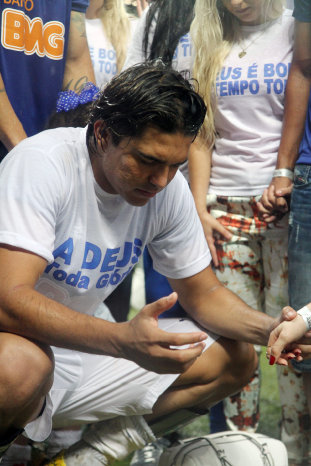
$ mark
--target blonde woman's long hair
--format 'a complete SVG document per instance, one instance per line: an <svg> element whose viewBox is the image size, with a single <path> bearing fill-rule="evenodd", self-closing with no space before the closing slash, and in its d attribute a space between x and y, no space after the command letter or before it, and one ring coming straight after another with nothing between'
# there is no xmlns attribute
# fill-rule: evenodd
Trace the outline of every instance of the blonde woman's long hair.
<svg viewBox="0 0 311 466"><path fill-rule="evenodd" d="M106 36L112 45L116 53L117 69L120 72L125 61L129 39L130 39L130 20L126 12L124 4L124 0L104 0L102 8L100 9L98 17L101 19Z"/></svg>
<svg viewBox="0 0 311 466"><path fill-rule="evenodd" d="M198 82L199 92L203 98L207 107L206 117L200 134L210 147L214 144L216 134L214 122L213 109L213 102L215 102L215 85L217 75L221 68L226 57L234 44L240 41L241 37L241 33L240 24L236 17L227 10L221 0L196 0L194 13L195 13L194 19L191 25L190 32L195 49L195 59L193 72L193 76ZM262 0L263 22L275 19L281 15L284 8L285 0Z"/></svg>

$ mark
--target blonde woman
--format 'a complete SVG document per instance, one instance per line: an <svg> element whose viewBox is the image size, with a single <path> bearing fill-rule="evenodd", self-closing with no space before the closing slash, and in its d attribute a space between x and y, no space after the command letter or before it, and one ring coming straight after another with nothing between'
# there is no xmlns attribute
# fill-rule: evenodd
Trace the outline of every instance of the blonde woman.
<svg viewBox="0 0 311 466"><path fill-rule="evenodd" d="M196 0L195 17L191 27L191 35L196 52L193 74L198 82L200 92L204 97L209 110L206 118L200 148L192 153L189 166L191 186L198 210L213 257L217 277L251 306L275 316L282 307L288 304L287 283L287 218L280 219L276 225L270 226L258 219L257 200L275 175L286 177L287 173L274 172L281 133L284 104L284 93L292 55L294 22L291 11L285 9L283 0ZM306 406L300 381L293 372L279 368L279 381L283 414L282 437L287 445L290 457L302 462L304 455L300 420L306 411ZM259 397L259 381L257 373L253 381L242 393L224 402L228 426L232 428L255 430L258 422L257 406Z"/></svg>
<svg viewBox="0 0 311 466"><path fill-rule="evenodd" d="M115 75L120 72L124 63L131 34L131 28L136 20L130 20L126 12L124 4L124 0L90 0L89 6L86 13L86 32L96 80L97 87L101 87L109 81Z"/></svg>

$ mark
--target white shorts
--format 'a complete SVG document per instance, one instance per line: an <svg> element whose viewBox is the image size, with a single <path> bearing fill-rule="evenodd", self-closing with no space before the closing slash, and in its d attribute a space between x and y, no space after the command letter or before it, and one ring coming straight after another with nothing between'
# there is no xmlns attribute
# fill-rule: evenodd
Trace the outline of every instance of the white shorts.
<svg viewBox="0 0 311 466"><path fill-rule="evenodd" d="M54 383L46 399L46 405L42 415L25 427L25 433L31 439L39 442L44 440L49 436L51 429L96 422L118 416L141 415L151 413L154 404L162 393L178 378L179 374L159 374L145 370L132 361L106 356L89 354L58 348L53 348L55 359ZM159 328L176 333L181 332L191 332L203 329L199 325L189 319L177 318L159 319ZM209 336L207 340L205 350L217 340L218 336L204 330Z"/></svg>

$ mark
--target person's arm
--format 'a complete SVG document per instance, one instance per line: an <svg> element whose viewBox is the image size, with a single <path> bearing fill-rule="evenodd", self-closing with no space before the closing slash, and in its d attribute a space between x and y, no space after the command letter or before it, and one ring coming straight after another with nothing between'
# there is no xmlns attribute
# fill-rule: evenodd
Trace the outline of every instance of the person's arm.
<svg viewBox="0 0 311 466"><path fill-rule="evenodd" d="M208 148L204 142L198 138L192 145L190 150L188 162L190 187L195 201L197 211L200 218L208 245L212 256L213 262L216 267L219 265L215 243L214 231L216 232L224 238L228 240L231 238L232 234L207 212L206 201L206 196L209 184L211 164L212 150Z"/></svg>
<svg viewBox="0 0 311 466"><path fill-rule="evenodd" d="M276 169L285 168L293 170L294 166L299 154L299 147L303 134L310 91L311 75L311 23L303 23L295 20L295 36L293 60L290 71L286 89L283 126L282 135L279 148ZM275 212L285 213L288 209L288 204L286 198L291 192L293 184L289 178L285 177L277 177L272 179L270 185L265 191L262 197L259 207L263 217L267 222L275 220Z"/></svg>
<svg viewBox="0 0 311 466"><path fill-rule="evenodd" d="M0 75L0 139L7 149L9 151L22 140L27 137L26 133L11 104L7 95L4 84L1 74Z"/></svg>
<svg viewBox="0 0 311 466"><path fill-rule="evenodd" d="M157 315L170 308L176 301L177 297L175 293L143 308L141 312L131 321L123 323L112 323L73 310L37 292L34 288L37 281L44 271L47 264L46 260L39 256L24 250L1 244L0 250L0 331L18 334L47 344L85 352L120 357L132 360L147 369L162 373L180 373L187 369L202 352L204 345L203 341L206 337L205 332L198 332L179 334L164 332L157 327ZM178 346L190 343L191 348L180 350L170 349L170 346Z"/></svg>
<svg viewBox="0 0 311 466"><path fill-rule="evenodd" d="M178 294L178 298L181 305L192 318L202 325L206 329L225 337L236 340L245 341L255 344L266 345L271 331L281 321L278 319L274 319L263 313L255 310L250 307L236 295L220 283L216 277L210 266L197 274L187 278L181 279L169 279L171 286ZM292 310L292 314L288 316L290 321L295 314Z"/></svg>
<svg viewBox="0 0 311 466"><path fill-rule="evenodd" d="M90 81L95 83L95 78L91 60L86 36L85 21L85 14L76 11L72 11L71 16L68 47L66 61L63 83L63 90L74 90L75 92L79 92L85 83Z"/></svg>

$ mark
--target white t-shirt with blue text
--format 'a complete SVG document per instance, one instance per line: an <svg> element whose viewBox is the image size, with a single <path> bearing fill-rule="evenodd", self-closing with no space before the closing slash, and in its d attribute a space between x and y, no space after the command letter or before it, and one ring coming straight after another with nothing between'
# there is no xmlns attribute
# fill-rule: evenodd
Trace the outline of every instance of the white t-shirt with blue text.
<svg viewBox="0 0 311 466"><path fill-rule="evenodd" d="M212 165L209 192L226 196L240 196L259 195L270 183L275 166L281 134L284 109L284 94L293 51L294 21L291 10L286 10L278 20L256 26L242 26L243 39L240 43L233 46L219 74L216 85L217 102L215 116L215 124L218 135L212 157Z"/></svg>
<svg viewBox="0 0 311 466"><path fill-rule="evenodd" d="M191 194L183 176L178 172L170 184L143 207L130 206L120 195L109 194L102 190L95 180L86 144L86 128L58 128L40 133L23 141L15 147L0 165L0 242L24 249L43 257L48 262L45 271L37 282L36 289L43 294L77 311L93 314L97 307L115 288L137 263L146 244L152 256L155 269L164 275L173 278L184 278L198 273L210 264L210 254Z"/></svg>
<svg viewBox="0 0 311 466"><path fill-rule="evenodd" d="M87 40L95 76L96 85L101 88L113 78L117 73L117 69L116 52L112 45L106 36L102 21L98 18L93 19L85 19ZM137 20L133 18L130 22L132 32L136 24Z"/></svg>

